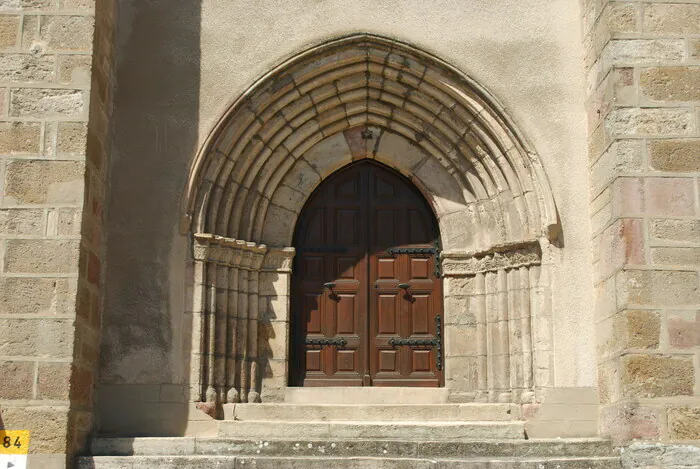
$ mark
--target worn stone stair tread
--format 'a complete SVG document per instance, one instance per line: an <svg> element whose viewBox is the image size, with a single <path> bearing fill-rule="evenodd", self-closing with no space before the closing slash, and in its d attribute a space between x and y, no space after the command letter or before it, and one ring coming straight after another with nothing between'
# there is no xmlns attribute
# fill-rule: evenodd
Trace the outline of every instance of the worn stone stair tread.
<svg viewBox="0 0 700 469"><path fill-rule="evenodd" d="M369 456L392 457L406 456L427 458L491 457L608 457L618 455L609 440L597 438L585 439L495 440L409 441L374 439L336 439L331 442L326 440L294 438L284 439L198 438L155 438L143 437L139 438L94 438L91 443L92 454L96 456L213 455L243 456L247 454L273 456L319 456L319 448L323 448L322 456L330 457L347 456Z"/></svg>
<svg viewBox="0 0 700 469"><path fill-rule="evenodd" d="M325 422L315 421L286 421L280 422L259 420L257 421L220 421L219 426L219 436L233 436L251 438L289 438L302 437L311 439L316 438L374 438L397 439L445 439L470 438L524 439L524 423L519 421L486 422L476 421L433 421L427 422L405 421L332 421Z"/></svg>
<svg viewBox="0 0 700 469"><path fill-rule="evenodd" d="M500 403L420 404L307 404L285 403L264 403L260 404L224 404L224 419L229 420L318 420L326 421L361 420L413 420L422 422L427 421L506 421L519 419L521 414L519 405Z"/></svg>
<svg viewBox="0 0 700 469"><path fill-rule="evenodd" d="M98 456L94 457L86 456L78 458L78 469L140 469L144 468L155 469L209 469L215 467L219 469L242 469L248 467L254 467L258 469L325 469L329 467L374 469L405 468L455 469L460 468L485 469L505 469L509 468L532 469L550 468L567 469L611 469L620 467L620 457L556 458L464 458L460 459L420 458L345 457L341 458L317 457L222 456L188 455L190 456Z"/></svg>

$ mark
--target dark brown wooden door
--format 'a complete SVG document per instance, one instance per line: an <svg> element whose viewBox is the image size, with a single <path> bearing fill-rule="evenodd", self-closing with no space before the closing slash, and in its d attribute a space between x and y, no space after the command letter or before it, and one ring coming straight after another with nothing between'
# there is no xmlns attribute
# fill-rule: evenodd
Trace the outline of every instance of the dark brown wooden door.
<svg viewBox="0 0 700 469"><path fill-rule="evenodd" d="M386 167L368 161L354 164L331 176L312 194L299 219L295 240L297 251L292 284L292 330L290 372L290 385L303 386L438 386L442 384L442 371L437 323L442 317L442 300L441 283L435 273L437 226L431 211L424 199L409 182Z"/></svg>

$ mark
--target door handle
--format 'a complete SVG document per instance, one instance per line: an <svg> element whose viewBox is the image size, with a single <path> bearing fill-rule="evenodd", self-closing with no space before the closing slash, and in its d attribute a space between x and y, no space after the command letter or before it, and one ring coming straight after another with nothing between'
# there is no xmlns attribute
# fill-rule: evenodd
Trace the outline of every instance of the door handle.
<svg viewBox="0 0 700 469"><path fill-rule="evenodd" d="M339 298L334 289L337 283L333 282L328 282L323 284L323 287L329 291L329 298L336 300Z"/></svg>
<svg viewBox="0 0 700 469"><path fill-rule="evenodd" d="M398 286L400 289L404 289L404 290L408 291L408 289L412 286L408 283L399 283Z"/></svg>

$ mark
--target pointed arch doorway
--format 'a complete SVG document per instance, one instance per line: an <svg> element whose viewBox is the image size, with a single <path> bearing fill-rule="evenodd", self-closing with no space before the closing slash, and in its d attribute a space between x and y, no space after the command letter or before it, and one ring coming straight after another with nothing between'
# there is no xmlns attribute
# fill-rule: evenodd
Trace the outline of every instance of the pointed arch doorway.
<svg viewBox="0 0 700 469"><path fill-rule="evenodd" d="M292 296L290 386L410 386L435 387L443 385L442 330L442 285L438 268L439 231L435 216L420 192L405 178L387 167L372 160L365 160L351 164L331 175L314 191L303 209L296 225L294 245L297 251L292 277Z"/></svg>

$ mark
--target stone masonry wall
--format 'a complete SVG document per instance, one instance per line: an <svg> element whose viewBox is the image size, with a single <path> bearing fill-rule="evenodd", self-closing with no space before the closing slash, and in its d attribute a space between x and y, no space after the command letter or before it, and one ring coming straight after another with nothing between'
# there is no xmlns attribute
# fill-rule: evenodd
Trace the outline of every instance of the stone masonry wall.
<svg viewBox="0 0 700 469"><path fill-rule="evenodd" d="M600 424L602 434L623 442L635 439L671 441L700 441L700 293L698 282L700 263L700 128L700 3L696 0L680 2L584 0L583 7L584 48L587 72L592 240L597 266L595 280L599 371L599 396L602 404Z"/></svg>
<svg viewBox="0 0 700 469"><path fill-rule="evenodd" d="M95 6L94 0L0 0L0 338L0 403L4 428L32 430L30 467L64 467L71 452L80 451L93 424L93 391L99 346L101 258L102 254L102 205L105 189L104 139L108 113L110 68L104 58L109 56L111 37L107 34L98 37L95 62L96 73L91 76ZM111 1L98 1L98 21L108 33L111 20Z"/></svg>

